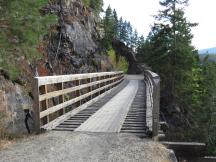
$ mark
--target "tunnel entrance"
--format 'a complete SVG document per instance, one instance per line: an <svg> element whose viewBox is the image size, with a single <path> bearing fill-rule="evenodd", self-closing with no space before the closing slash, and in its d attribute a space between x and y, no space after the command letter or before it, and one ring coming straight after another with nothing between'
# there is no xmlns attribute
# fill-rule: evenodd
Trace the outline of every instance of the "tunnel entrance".
<svg viewBox="0 0 216 162"><path fill-rule="evenodd" d="M131 48L127 47L124 43L118 40L113 40L112 42L112 46L115 51L117 55L122 56L126 59L129 65L128 68L128 72L126 73L131 74L141 74L142 72L141 68L140 68L138 63L135 57L135 53L133 52Z"/></svg>

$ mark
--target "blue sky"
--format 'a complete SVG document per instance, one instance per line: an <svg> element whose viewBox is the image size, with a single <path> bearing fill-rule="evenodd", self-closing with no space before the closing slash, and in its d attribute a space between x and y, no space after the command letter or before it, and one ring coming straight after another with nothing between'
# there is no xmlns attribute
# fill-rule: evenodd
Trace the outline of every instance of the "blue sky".
<svg viewBox="0 0 216 162"><path fill-rule="evenodd" d="M189 21L199 23L199 26L192 28L192 32L194 36L192 44L198 49L210 48L211 47L216 47L216 8L216 0L189 0L189 5L185 11L187 17ZM140 34L147 36L150 30L150 25L154 23L154 18L151 16L156 14L159 9L159 0L104 0L104 9L110 4L112 8L116 8L118 15L131 22L134 28L136 28Z"/></svg>

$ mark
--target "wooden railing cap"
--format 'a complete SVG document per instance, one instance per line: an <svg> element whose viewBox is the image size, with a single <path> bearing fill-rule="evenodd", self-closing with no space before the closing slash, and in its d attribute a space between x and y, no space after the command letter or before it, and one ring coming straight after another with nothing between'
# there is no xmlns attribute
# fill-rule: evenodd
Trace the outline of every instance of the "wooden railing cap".
<svg viewBox="0 0 216 162"><path fill-rule="evenodd" d="M122 71L116 71L112 72L107 72L91 73L75 74L66 75L50 76L48 76L36 77L34 78L38 80L38 84L39 86L47 84L53 84L62 82L66 82L70 81L83 79L97 77L108 75L118 74L122 74L124 72Z"/></svg>

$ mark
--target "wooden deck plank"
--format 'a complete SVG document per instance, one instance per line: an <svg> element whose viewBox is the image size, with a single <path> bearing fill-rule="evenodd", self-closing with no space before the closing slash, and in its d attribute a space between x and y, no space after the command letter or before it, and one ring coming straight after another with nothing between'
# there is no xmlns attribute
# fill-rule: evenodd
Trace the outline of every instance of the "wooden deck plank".
<svg viewBox="0 0 216 162"><path fill-rule="evenodd" d="M138 88L138 81L136 80L130 80L129 84L121 91L107 103L97 112L79 127L74 131L76 131L100 132L119 132L126 116L130 106L137 92Z"/></svg>

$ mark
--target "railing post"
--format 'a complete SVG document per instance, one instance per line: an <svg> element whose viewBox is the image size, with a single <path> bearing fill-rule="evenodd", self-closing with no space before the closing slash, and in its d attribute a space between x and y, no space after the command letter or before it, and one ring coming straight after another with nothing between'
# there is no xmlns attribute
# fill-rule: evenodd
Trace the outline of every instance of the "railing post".
<svg viewBox="0 0 216 162"><path fill-rule="evenodd" d="M160 111L159 113L160 109L160 78L159 76L155 76L153 79L154 83L153 84L153 110L152 114L153 112L153 119L152 117L153 122L152 120L153 126L152 124L153 129L151 130L153 130L152 134L153 132L153 137L158 136L159 128L159 122L160 114L159 116Z"/></svg>
<svg viewBox="0 0 216 162"><path fill-rule="evenodd" d="M78 97L81 96L81 90L79 88L78 93ZM81 84L81 81L79 79L78 81L78 86L82 85ZM79 102L80 106L82 104L82 100L80 100Z"/></svg>
<svg viewBox="0 0 216 162"><path fill-rule="evenodd" d="M159 128L160 112L160 78L157 74L147 70L147 71L144 72L144 76L146 85L146 120L147 126L148 126L150 131L152 131L152 136L156 141L159 132Z"/></svg>
<svg viewBox="0 0 216 162"><path fill-rule="evenodd" d="M39 88L38 79L36 78L34 78L33 83L33 101L34 99L33 105L34 121L34 125L36 133L40 133L40 108L39 93Z"/></svg>
<svg viewBox="0 0 216 162"><path fill-rule="evenodd" d="M63 90L64 88L64 82L61 82L57 84L58 91L59 90ZM64 101L64 95L61 95L57 98L59 98L59 103L63 103ZM59 115L61 115L65 114L65 110L67 109L63 108L59 113ZM48 114L48 116L49 116L49 115Z"/></svg>
<svg viewBox="0 0 216 162"><path fill-rule="evenodd" d="M41 102L40 103L41 107L41 111L47 110L48 108L48 100L47 99ZM47 94L47 85L43 85L41 89L40 90L41 93L46 94ZM50 119L49 120L49 115L47 116L46 117L45 122L43 119L42 122L43 120L42 124L44 124L44 122L47 123L49 123Z"/></svg>

